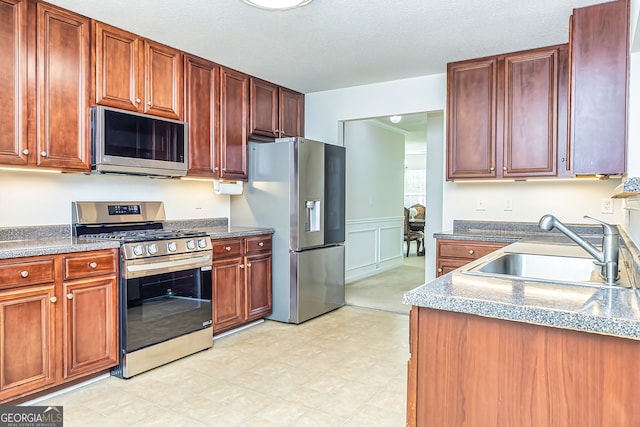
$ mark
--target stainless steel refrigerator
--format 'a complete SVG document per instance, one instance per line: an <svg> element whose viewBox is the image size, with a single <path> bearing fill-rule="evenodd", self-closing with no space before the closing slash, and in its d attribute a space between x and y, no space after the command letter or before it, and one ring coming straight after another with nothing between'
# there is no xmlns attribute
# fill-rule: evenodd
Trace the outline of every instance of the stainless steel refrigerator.
<svg viewBox="0 0 640 427"><path fill-rule="evenodd" d="M231 196L231 224L235 226L254 226L275 228L273 237L272 280L273 312L270 319L291 323L300 323L345 305L344 279L345 253L345 148L303 138L281 138L272 143L249 142L249 180L242 195Z"/></svg>

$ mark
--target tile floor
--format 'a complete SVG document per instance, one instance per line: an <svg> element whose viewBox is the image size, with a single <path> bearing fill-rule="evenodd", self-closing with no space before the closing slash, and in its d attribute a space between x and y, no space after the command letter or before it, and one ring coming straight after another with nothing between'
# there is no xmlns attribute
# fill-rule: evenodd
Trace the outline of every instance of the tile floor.
<svg viewBox="0 0 640 427"><path fill-rule="evenodd" d="M355 426L397 427L405 425L406 385L406 365L408 358L408 317L403 314L347 306L297 326L270 321L216 340L212 349L188 357L127 380L111 377L36 403L40 405L64 405L64 427L83 426L221 426L225 427L244 426L297 426Z"/></svg>

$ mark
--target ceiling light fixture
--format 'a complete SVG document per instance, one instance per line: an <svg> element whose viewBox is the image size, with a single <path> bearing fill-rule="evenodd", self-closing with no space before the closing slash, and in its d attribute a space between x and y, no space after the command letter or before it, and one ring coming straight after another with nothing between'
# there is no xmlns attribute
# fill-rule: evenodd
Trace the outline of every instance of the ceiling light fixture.
<svg viewBox="0 0 640 427"><path fill-rule="evenodd" d="M402 116L398 115L394 115L389 118L392 123L396 124L400 122L402 118Z"/></svg>
<svg viewBox="0 0 640 427"><path fill-rule="evenodd" d="M292 9L303 6L308 4L313 0L242 0L246 3L252 6L264 9L273 10L287 10Z"/></svg>

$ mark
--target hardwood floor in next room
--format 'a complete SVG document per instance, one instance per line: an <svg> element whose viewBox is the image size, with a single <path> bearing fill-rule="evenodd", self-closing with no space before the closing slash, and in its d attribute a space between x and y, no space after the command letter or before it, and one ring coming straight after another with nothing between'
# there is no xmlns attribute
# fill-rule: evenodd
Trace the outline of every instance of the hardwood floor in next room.
<svg viewBox="0 0 640 427"><path fill-rule="evenodd" d="M415 250L413 250L412 255L404 258L404 265L367 278L352 282L345 286L345 297L347 305L369 308L397 313L408 314L411 307L402 303L404 293L425 283L425 256L415 256Z"/></svg>

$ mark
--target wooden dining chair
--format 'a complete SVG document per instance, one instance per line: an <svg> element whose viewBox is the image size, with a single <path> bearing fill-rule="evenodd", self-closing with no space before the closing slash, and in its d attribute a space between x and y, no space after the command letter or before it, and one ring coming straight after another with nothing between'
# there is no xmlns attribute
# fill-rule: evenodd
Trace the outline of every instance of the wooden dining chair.
<svg viewBox="0 0 640 427"><path fill-rule="evenodd" d="M418 255L420 252L420 248L423 243L424 237L424 232L420 231L411 230L409 223L409 209L404 208L404 240L407 246L406 253L407 258L409 255L411 242L416 240L417 248L416 254Z"/></svg>

